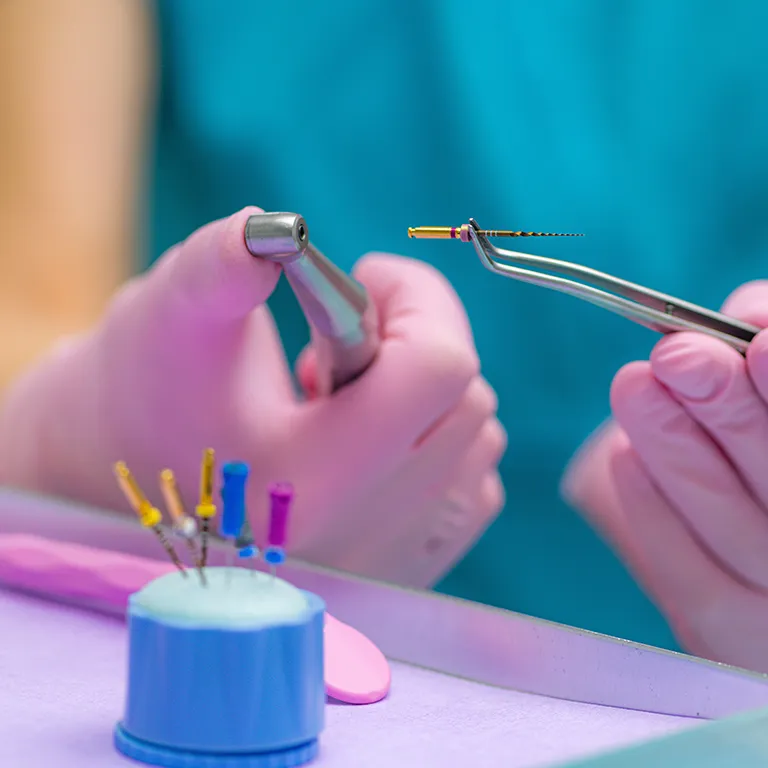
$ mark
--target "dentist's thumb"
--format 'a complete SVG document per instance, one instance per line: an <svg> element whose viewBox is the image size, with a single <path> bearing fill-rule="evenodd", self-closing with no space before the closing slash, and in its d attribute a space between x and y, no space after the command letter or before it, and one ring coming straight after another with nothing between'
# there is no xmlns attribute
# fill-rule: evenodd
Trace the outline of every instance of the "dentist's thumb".
<svg viewBox="0 0 768 768"><path fill-rule="evenodd" d="M247 207L227 218L212 222L197 230L185 240L167 251L149 271L127 284L113 305L112 314L131 313L137 323L152 324L154 333L174 336L178 334L200 338L223 327L229 328L245 320L254 309L264 304L275 288L281 272L278 265L253 256L246 247L244 234L247 221L251 216L263 212L259 208Z"/></svg>

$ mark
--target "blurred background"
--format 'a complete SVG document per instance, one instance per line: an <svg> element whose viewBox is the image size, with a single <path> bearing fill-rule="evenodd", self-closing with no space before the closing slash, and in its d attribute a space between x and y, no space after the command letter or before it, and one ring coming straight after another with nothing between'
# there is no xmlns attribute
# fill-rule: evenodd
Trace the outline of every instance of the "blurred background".
<svg viewBox="0 0 768 768"><path fill-rule="evenodd" d="M6 384L57 338L97 322L114 288L200 226L250 204L304 214L316 245L347 271L367 250L391 251L431 262L454 283L472 322L485 375L496 389L511 444L502 466L508 499L506 510L469 555L438 586L444 592L660 646L677 647L665 622L603 542L558 496L559 477L572 452L609 413L608 389L620 366L648 354L656 336L619 318L560 295L493 277L461 244L408 241L408 226L463 224L472 215L485 227L585 233L585 238L525 242L533 252L573 260L714 308L740 283L764 275L768 240L768 58L765 53L766 5L758 0L717 3L706 0L545 0L388 0L268 3L245 0L5 0L0 6L0 294L2 384ZM284 283L270 302L291 359L309 339L305 323Z"/></svg>

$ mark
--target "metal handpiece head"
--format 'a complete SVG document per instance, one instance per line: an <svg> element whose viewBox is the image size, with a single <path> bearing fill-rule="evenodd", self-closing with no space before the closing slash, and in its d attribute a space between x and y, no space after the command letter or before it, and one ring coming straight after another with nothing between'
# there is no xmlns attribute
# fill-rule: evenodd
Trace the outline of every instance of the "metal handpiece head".
<svg viewBox="0 0 768 768"><path fill-rule="evenodd" d="M245 245L252 255L280 264L285 264L297 260L304 253L310 242L307 224L302 216L292 213L265 213L251 216L245 225Z"/></svg>
<svg viewBox="0 0 768 768"><path fill-rule="evenodd" d="M369 367L376 355L379 345L378 324L375 307L371 302L363 286L332 263L310 242L308 228L303 217L293 213L265 213L251 216L245 226L245 242L249 252L255 256L279 264L297 299L312 330L313 342L317 358L317 394L328 394L352 382Z"/></svg>

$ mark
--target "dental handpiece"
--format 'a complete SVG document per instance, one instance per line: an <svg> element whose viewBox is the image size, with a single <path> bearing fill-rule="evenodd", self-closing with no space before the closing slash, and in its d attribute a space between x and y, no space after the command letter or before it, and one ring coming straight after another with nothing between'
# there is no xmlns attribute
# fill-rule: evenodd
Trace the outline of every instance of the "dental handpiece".
<svg viewBox="0 0 768 768"><path fill-rule="evenodd" d="M250 217L245 226L245 243L251 255L280 264L311 328L313 346L317 357L317 395L328 395L350 383L366 371L376 356L379 346L378 322L375 309L364 288L325 257L310 241L308 227L302 216L292 213L262 213Z"/></svg>

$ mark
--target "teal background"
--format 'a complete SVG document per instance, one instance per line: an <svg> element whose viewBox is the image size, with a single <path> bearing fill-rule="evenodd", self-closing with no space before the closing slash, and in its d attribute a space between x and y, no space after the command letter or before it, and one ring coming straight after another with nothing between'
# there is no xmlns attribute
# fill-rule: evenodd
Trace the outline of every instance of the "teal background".
<svg viewBox="0 0 768 768"><path fill-rule="evenodd" d="M764 212L768 190L768 114L765 6L761 2L641 1L401 0L269 3L168 0L157 6L162 64L161 96L147 194L148 254L151 259L204 223L250 204L304 214L316 245L347 270L367 250L391 251L425 259L440 268L457 288L473 324L485 374L500 395L500 416L510 434L510 447L501 467L508 494L507 508L482 540L439 587L449 593L643 642L675 648L669 628L609 550L558 497L557 485L567 460L587 434L608 414L608 386L620 365L648 354L656 336L633 324L570 298L495 277L481 268L471 250L458 244L407 241L407 226L464 223L471 215L487 227L586 233L582 240L535 240L535 252L574 260L715 308L738 283L764 275L768 222ZM307 340L306 326L284 285L270 301L292 358Z"/></svg>

